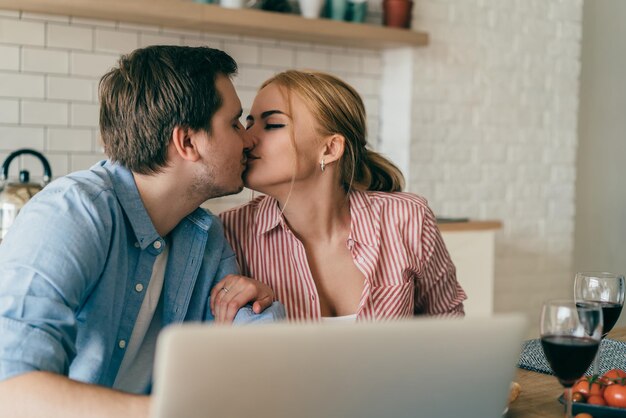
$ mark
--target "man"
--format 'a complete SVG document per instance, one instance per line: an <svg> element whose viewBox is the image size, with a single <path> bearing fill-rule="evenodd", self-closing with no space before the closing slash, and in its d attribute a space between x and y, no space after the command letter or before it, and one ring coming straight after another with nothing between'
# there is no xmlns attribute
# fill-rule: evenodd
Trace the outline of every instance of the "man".
<svg viewBox="0 0 626 418"><path fill-rule="evenodd" d="M241 178L245 163L243 128L238 120L243 110L229 77L236 73L236 63L224 52L208 48L158 46L141 49L121 58L118 66L105 75L100 82L100 130L108 160L50 183L25 206L12 226L0 248L0 416L125 416L140 417L148 415L150 386L156 339L163 326L184 321L207 321L213 319L209 301L212 287L227 275L238 272L234 255L223 236L223 230L217 218L198 207L207 199L239 192L243 186ZM273 294L268 287L250 279L233 276L237 288L220 287L221 319L232 320L225 307L240 307L253 300L255 314L273 304ZM281 316L280 308L267 310L261 317Z"/></svg>

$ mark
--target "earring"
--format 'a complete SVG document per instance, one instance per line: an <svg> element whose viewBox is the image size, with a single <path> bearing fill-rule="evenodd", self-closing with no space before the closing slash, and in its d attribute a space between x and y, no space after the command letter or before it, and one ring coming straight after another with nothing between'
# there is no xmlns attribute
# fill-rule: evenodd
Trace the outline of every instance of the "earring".
<svg viewBox="0 0 626 418"><path fill-rule="evenodd" d="M320 163L320 167L322 172L324 172L325 168L325 162L323 158Z"/></svg>

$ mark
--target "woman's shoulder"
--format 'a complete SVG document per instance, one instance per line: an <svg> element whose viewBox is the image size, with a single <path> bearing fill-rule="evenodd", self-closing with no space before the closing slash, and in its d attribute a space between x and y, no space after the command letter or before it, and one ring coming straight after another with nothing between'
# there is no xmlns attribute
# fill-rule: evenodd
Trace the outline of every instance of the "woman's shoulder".
<svg viewBox="0 0 626 418"><path fill-rule="evenodd" d="M368 191L359 193L364 193L372 206L378 207L383 210L402 208L413 209L428 209L428 204L427 199L419 195L407 192L389 192Z"/></svg>

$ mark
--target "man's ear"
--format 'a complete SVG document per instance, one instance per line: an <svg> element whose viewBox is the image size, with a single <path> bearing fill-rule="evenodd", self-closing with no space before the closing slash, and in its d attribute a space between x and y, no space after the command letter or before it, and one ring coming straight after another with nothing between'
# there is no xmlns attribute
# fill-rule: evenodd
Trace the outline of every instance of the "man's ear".
<svg viewBox="0 0 626 418"><path fill-rule="evenodd" d="M177 154L184 160L193 161L197 161L200 157L197 140L201 132L192 130L192 129L179 126L175 126L172 133L171 141Z"/></svg>
<svg viewBox="0 0 626 418"><path fill-rule="evenodd" d="M345 149L345 136L338 134L334 134L326 138L325 144L322 150L322 154L319 160L323 159L325 164L328 164L339 160L343 156Z"/></svg>

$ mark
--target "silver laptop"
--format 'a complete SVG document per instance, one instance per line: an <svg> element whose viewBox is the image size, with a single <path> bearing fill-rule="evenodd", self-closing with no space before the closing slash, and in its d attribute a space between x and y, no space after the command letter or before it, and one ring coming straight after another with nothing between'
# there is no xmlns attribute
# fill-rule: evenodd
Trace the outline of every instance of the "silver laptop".
<svg viewBox="0 0 626 418"><path fill-rule="evenodd" d="M526 319L515 314L482 318L452 319L416 319L394 322L346 324L279 324L234 327L199 325L184 325L167 328L159 338L156 355L152 412L154 418L311 418L478 417L502 417L526 328Z"/></svg>

